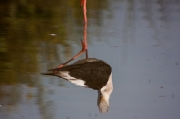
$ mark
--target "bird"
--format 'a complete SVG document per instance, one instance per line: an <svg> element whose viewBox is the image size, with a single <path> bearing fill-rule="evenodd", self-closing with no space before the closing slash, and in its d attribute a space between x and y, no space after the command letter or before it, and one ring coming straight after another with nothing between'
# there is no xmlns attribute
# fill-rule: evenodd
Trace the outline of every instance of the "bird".
<svg viewBox="0 0 180 119"><path fill-rule="evenodd" d="M52 72L51 75L57 76L62 78L76 85L94 89L95 90L99 91L98 92L97 104L101 113L105 113L108 112L109 106L109 102L110 96L113 90L112 74L112 70L111 66L102 60L101 60L94 58L86 58L69 65L66 65L60 68L56 68L47 70Z"/></svg>
<svg viewBox="0 0 180 119"><path fill-rule="evenodd" d="M86 0L81 0L81 6L83 7L84 21L85 22L84 27L84 41L81 40L81 44L82 48L80 52L78 53L73 57L69 60L64 63L61 64L56 68L48 70L48 71L52 71L52 73L43 73L41 74L48 75L52 75L57 76L66 80L76 85L86 87L91 88L98 91L97 104L101 113L105 113L108 112L109 106L109 102L110 96L113 90L112 74L112 70L111 66L102 60L101 60L94 58L88 58L88 49L86 36L87 34L87 20L86 11L87 13L86 6ZM78 57L85 52L86 52L86 58L78 61L72 64L68 65L65 64L67 64Z"/></svg>

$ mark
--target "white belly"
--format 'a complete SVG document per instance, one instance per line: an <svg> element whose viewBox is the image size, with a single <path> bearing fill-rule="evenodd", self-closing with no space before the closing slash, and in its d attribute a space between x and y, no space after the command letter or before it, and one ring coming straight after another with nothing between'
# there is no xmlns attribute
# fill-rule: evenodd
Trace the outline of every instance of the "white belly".
<svg viewBox="0 0 180 119"><path fill-rule="evenodd" d="M84 85L85 83L86 82L80 79L76 79L75 77L72 77L70 76L68 71L61 71L59 75L63 78L66 79L72 83L79 86L86 86Z"/></svg>

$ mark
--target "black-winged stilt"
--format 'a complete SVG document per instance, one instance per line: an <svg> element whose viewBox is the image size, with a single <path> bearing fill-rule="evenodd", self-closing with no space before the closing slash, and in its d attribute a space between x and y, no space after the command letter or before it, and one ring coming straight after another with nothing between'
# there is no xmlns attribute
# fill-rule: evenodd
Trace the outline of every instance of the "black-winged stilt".
<svg viewBox="0 0 180 119"><path fill-rule="evenodd" d="M54 75L60 77L77 85L80 86L88 87L98 91L98 97L97 102L100 112L104 113L108 111L109 105L109 99L111 94L113 90L112 75L112 70L110 65L101 60L94 58L85 58L87 59L80 60L70 65L64 66L60 68L51 69L48 71L52 71L51 75Z"/></svg>
<svg viewBox="0 0 180 119"><path fill-rule="evenodd" d="M45 75L54 75L60 77L77 85L80 86L88 87L98 91L98 95L97 102L100 112L103 113L107 112L109 107L109 99L111 94L113 90L112 75L112 69L110 65L103 61L95 58L88 58L88 55L87 48L88 50L86 36L87 35L86 31L87 27L86 6L86 0L81 0L81 6L83 6L84 20L85 24L84 25L84 41L81 40L82 50L68 61L59 65L58 67L54 69L52 69L48 70L53 72L51 73L42 73ZM70 65L64 66L68 63L75 59L83 53L85 52L86 50L86 59L80 60Z"/></svg>

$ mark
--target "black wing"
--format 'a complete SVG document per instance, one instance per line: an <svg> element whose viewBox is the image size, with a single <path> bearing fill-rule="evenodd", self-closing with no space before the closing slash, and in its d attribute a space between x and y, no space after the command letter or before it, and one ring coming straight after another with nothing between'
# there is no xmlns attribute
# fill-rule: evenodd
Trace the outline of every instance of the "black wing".
<svg viewBox="0 0 180 119"><path fill-rule="evenodd" d="M106 85L112 70L110 66L111 65L109 65L102 61L98 61L94 62L86 62L79 64L74 64L60 68L52 69L53 71L57 71L57 75L58 75L58 71L68 71L70 76L74 77L78 79L81 79L85 81L85 85L90 88L97 90L101 89L102 87Z"/></svg>

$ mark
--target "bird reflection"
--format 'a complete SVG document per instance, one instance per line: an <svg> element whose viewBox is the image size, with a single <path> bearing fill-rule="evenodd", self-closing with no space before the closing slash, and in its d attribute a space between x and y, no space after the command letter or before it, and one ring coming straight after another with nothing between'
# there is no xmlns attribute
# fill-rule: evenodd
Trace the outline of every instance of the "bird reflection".
<svg viewBox="0 0 180 119"><path fill-rule="evenodd" d="M44 75L52 75L60 77L70 82L79 86L81 86L91 88L95 90L98 90L98 93L97 104L101 113L105 113L108 111L109 107L109 99L111 94L113 90L112 74L112 70L111 66L102 60L101 60L94 58L88 58L87 52L85 48L85 45L86 43L82 41L82 50L76 55L68 61L60 65L56 68L48 70L48 71L52 71L49 73L44 73ZM65 65L76 58L85 51L86 51L86 58L78 61L72 64L68 65Z"/></svg>
<svg viewBox="0 0 180 119"><path fill-rule="evenodd" d="M78 61L70 65L64 66L60 68L50 69L51 73L47 73L47 74L57 76L62 78L70 82L79 86L81 86L91 88L95 90L98 90L98 97L97 102L100 112L104 113L108 111L109 105L109 99L111 94L113 90L112 75L112 69L110 65L103 61L95 58L87 58Z"/></svg>
<svg viewBox="0 0 180 119"><path fill-rule="evenodd" d="M87 34L87 29L86 4L86 0L81 0L81 6L83 6L84 16L84 38L83 42L81 39L81 42L82 48L80 52L76 54L76 55L66 62L61 64L56 68L48 70L49 71L51 71L51 73L43 73L46 75L52 75L60 77L70 82L79 86L81 86L91 88L95 90L98 90L98 93L97 104L101 113L104 113L108 111L109 107L109 99L111 94L113 90L112 75L112 69L110 65L103 61L95 58L88 58L88 53ZM72 64L68 65L65 64L67 64L78 57L79 56L85 52L86 54L86 58L78 61Z"/></svg>

